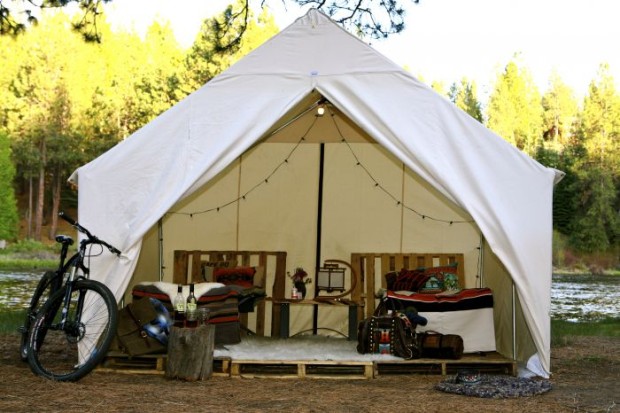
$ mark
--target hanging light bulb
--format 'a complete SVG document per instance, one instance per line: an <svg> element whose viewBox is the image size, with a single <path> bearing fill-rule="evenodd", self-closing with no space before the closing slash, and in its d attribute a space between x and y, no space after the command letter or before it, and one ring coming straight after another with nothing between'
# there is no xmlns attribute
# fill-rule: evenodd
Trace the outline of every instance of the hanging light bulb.
<svg viewBox="0 0 620 413"><path fill-rule="evenodd" d="M318 106L317 111L317 116L321 117L322 116L324 115L325 111L325 109L323 105L319 105L321 106Z"/></svg>

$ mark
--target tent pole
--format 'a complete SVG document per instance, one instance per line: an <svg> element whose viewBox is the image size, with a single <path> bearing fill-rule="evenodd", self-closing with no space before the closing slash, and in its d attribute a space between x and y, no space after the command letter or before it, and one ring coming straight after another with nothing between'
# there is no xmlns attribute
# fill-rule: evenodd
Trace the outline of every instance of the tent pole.
<svg viewBox="0 0 620 413"><path fill-rule="evenodd" d="M159 260L159 282L163 281L164 274L163 273L163 268L164 270L163 263L163 223L161 217L158 221L158 238L159 246L158 250Z"/></svg>
<svg viewBox="0 0 620 413"><path fill-rule="evenodd" d="M481 231L480 234L479 256L479 260L478 264L479 266L478 271L478 287L481 288L485 285L483 277L484 271L484 236Z"/></svg>
<svg viewBox="0 0 620 413"><path fill-rule="evenodd" d="M512 280L512 346L513 360L517 360L516 349L516 295L516 291L515 287L514 280Z"/></svg>
<svg viewBox="0 0 620 413"><path fill-rule="evenodd" d="M321 249L322 227L322 217L323 195L324 165L325 149L325 145L322 141L320 145L319 172L318 191L317 220L316 256L315 259L315 270L317 275L321 264ZM313 335L317 335L318 329L318 306L316 303L313 307ZM319 294L318 283L315 278L315 297Z"/></svg>

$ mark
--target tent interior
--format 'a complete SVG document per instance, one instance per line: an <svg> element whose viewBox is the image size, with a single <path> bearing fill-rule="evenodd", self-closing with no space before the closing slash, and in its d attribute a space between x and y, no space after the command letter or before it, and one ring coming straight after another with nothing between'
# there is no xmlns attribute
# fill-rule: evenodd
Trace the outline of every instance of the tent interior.
<svg viewBox="0 0 620 413"><path fill-rule="evenodd" d="M232 250L287 251L286 270L292 273L297 266L306 269L314 284L317 265L328 259L349 260L353 252L424 253L462 253L464 257L464 288L490 287L494 295L494 324L497 350L506 357L527 360L536 350L514 294L512 280L506 269L485 242L480 230L470 215L422 179L317 91L313 90L283 116L252 146L210 181L174 205L144 236L140 256L124 300L130 300L131 286L144 281L172 281L174 250ZM318 312L317 326L347 332L347 308L330 308ZM291 309L291 334L312 330L313 314L308 308L298 306ZM274 274L266 273L267 296L274 281ZM269 317L266 317L266 335L272 334ZM292 282L288 277L285 291L291 291ZM376 291L381 287L380 280L376 279ZM271 310L271 304L267 303L267 315ZM321 329L320 335L330 331Z"/></svg>

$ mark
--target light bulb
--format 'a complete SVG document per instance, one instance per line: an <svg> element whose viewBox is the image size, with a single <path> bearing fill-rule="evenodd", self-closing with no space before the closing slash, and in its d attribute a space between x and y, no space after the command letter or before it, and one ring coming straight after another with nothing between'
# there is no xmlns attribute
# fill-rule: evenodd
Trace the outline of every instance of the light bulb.
<svg viewBox="0 0 620 413"><path fill-rule="evenodd" d="M317 115L319 116L323 116L325 112L325 108L323 106L319 106L317 109Z"/></svg>

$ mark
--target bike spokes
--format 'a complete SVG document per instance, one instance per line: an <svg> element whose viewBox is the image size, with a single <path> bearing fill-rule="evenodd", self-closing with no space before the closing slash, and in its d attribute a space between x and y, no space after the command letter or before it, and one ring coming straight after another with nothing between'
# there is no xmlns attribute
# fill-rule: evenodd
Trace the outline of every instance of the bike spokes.
<svg viewBox="0 0 620 413"><path fill-rule="evenodd" d="M57 311L50 311L37 317L31 336L31 348L38 348L28 356L33 372L57 380L76 380L89 372L99 361L107 349L115 328L115 302L102 287L91 282L83 281L77 283L71 293L69 307L62 306L64 294L57 294L51 299L47 309L54 310L54 304ZM63 308L68 308L66 316L63 320L62 313Z"/></svg>

